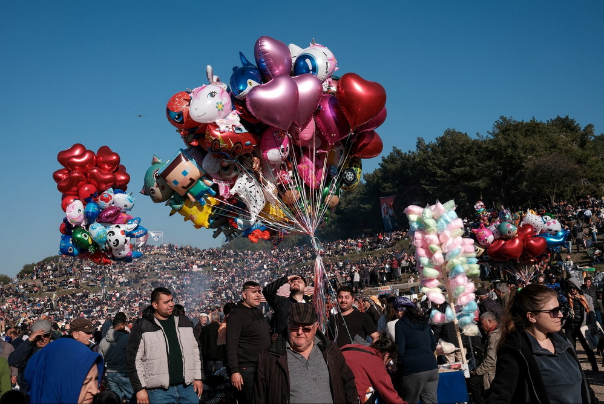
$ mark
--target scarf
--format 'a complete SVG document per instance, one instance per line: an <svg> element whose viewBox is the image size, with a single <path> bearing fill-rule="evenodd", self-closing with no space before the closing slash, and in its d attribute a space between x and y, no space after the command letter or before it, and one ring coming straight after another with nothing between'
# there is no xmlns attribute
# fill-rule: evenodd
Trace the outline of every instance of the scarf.
<svg viewBox="0 0 604 404"><path fill-rule="evenodd" d="M590 313L589 307L586 300L584 296L582 295L573 296L569 294L569 302L572 314L573 312L574 314L574 307L573 309L574 300L577 299L582 304L584 308L586 313Z"/></svg>

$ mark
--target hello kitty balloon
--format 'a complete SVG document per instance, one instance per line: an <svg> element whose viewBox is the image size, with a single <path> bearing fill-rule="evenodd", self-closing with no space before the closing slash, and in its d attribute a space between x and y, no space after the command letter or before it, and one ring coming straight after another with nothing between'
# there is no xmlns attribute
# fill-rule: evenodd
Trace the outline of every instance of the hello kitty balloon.
<svg viewBox="0 0 604 404"><path fill-rule="evenodd" d="M232 109L232 104L230 95L227 90L227 85L220 82L218 77L212 75L212 70L210 65L207 69L209 84L194 89L191 93L191 100L189 108L189 114L190 118L199 123L212 123L221 119L225 119Z"/></svg>
<svg viewBox="0 0 604 404"><path fill-rule="evenodd" d="M521 223L521 225L528 224L532 225L534 230L534 234L540 234L543 229L545 224L541 216L537 215L534 214L529 211L527 211L527 212L523 219Z"/></svg>

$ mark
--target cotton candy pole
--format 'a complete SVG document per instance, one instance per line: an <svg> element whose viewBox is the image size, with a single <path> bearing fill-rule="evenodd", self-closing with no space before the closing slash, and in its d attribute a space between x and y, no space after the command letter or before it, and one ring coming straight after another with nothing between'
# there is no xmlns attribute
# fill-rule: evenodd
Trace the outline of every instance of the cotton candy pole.
<svg viewBox="0 0 604 404"><path fill-rule="evenodd" d="M462 238L463 232L463 221L457 217L455 210L455 204L452 199L444 204L438 202L434 205L428 205L424 208L413 205L408 206L405 211L409 220L413 239L413 244L416 248L417 265L421 275L420 281L422 286L422 291L430 301L436 304L443 304L445 300L441 287L445 288L449 303L444 315L436 310L432 311L430 322L437 323L454 322L463 363L467 364L460 333L460 327L466 331L475 331L474 313L477 309L474 291L476 285L467 277L480 274L472 239ZM456 305L458 309L456 315Z"/></svg>

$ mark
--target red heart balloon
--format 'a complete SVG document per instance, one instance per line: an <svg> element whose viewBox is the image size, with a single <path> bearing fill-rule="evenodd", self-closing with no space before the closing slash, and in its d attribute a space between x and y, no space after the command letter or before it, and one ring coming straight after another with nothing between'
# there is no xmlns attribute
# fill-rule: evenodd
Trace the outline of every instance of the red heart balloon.
<svg viewBox="0 0 604 404"><path fill-rule="evenodd" d="M367 122L359 126L356 130L358 133L365 131L373 130L380 126L385 120L387 116L387 110L385 106L378 114Z"/></svg>
<svg viewBox="0 0 604 404"><path fill-rule="evenodd" d="M375 131L371 130L369 131L362 132L357 135L353 144L350 149L350 153L354 156L367 159L372 158L378 156L382 152L383 148L383 143L379 135Z"/></svg>
<svg viewBox="0 0 604 404"><path fill-rule="evenodd" d="M337 98L331 95L324 94L321 99L319 108L314 118L318 131L319 138L330 145L334 144L338 141L350 136L350 126L339 106Z"/></svg>
<svg viewBox="0 0 604 404"><path fill-rule="evenodd" d="M369 121L381 112L386 103L386 91L379 83L366 80L354 73L346 73L339 79L336 95L341 109L350 125L353 129Z"/></svg>
<svg viewBox="0 0 604 404"><path fill-rule="evenodd" d="M524 250L529 256L533 258L538 256L542 254L546 250L547 246L547 240L543 237L535 237L524 240Z"/></svg>
<svg viewBox="0 0 604 404"><path fill-rule="evenodd" d="M58 153L57 159L59 163L65 167L67 167L66 165L67 161L70 157L77 156L84 153L86 151L86 147L82 144L76 143L69 148Z"/></svg>
<svg viewBox="0 0 604 404"><path fill-rule="evenodd" d="M118 170L114 173L115 179L115 187L118 189L125 191L127 190L127 184L128 184L130 180L130 176L126 171L126 167L123 165L119 165L119 166Z"/></svg>
<svg viewBox="0 0 604 404"><path fill-rule="evenodd" d="M59 228L61 234L66 235L67 233L66 226L64 222L62 222L60 226L60 230Z"/></svg>
<svg viewBox="0 0 604 404"><path fill-rule="evenodd" d="M97 192L98 192L97 188L93 185L89 183L86 183L80 187L78 195L81 200L84 201L88 198L94 197Z"/></svg>
<svg viewBox="0 0 604 404"><path fill-rule="evenodd" d="M112 262L109 256L105 252L100 250L97 250L93 253L89 253L89 254L87 258L96 263L102 265L107 265L112 263Z"/></svg>
<svg viewBox="0 0 604 404"><path fill-rule="evenodd" d="M58 183L69 175L70 171L66 168L62 168L58 170L56 170L53 174L53 178L57 184Z"/></svg>
<svg viewBox="0 0 604 404"><path fill-rule="evenodd" d="M71 172L69 176L60 181L57 185L57 189L62 193L68 195L78 195L79 188L87 182L86 177L83 173L79 172Z"/></svg>
<svg viewBox="0 0 604 404"><path fill-rule="evenodd" d="M62 195L62 198L61 207L63 211L66 211L67 206L73 202L74 201L78 199L78 196L74 195Z"/></svg>
<svg viewBox="0 0 604 404"><path fill-rule="evenodd" d="M113 173L102 170L98 167L94 167L89 170L88 175L88 182L97 187L97 189L101 192L113 187L115 183L115 177Z"/></svg>
<svg viewBox="0 0 604 404"><path fill-rule="evenodd" d="M103 146L98 149L97 154L96 166L103 170L111 172L115 172L118 168L120 164L120 156L116 153L111 150L108 146Z"/></svg>
<svg viewBox="0 0 604 404"><path fill-rule="evenodd" d="M532 225L528 224L525 224L517 228L517 235L524 241L533 237L534 229Z"/></svg>
<svg viewBox="0 0 604 404"><path fill-rule="evenodd" d="M72 171L75 171L85 173L89 171L94 166L96 162L96 158L94 152L87 150L79 155L70 157L66 163L66 167Z"/></svg>
<svg viewBox="0 0 604 404"><path fill-rule="evenodd" d="M496 240L487 248L487 252L490 258L497 260L506 260L506 257L502 255L501 250L502 247L504 243L504 241L500 239L497 240Z"/></svg>
<svg viewBox="0 0 604 404"><path fill-rule="evenodd" d="M521 256L523 252L523 243L521 239L517 237L515 237L504 242L503 246L501 248L501 252L506 258L514 260L518 260Z"/></svg>

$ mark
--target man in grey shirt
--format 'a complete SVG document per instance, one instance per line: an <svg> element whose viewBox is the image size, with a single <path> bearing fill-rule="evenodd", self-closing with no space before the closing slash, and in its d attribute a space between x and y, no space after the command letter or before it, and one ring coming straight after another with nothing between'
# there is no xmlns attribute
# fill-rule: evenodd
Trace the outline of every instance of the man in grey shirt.
<svg viewBox="0 0 604 404"><path fill-rule="evenodd" d="M277 338L268 349L262 352L259 357L254 386L254 401L258 403L288 402L293 403L358 403L358 395L352 370L348 366L339 348L318 329L317 314L312 304L292 304L288 314L289 325Z"/></svg>

